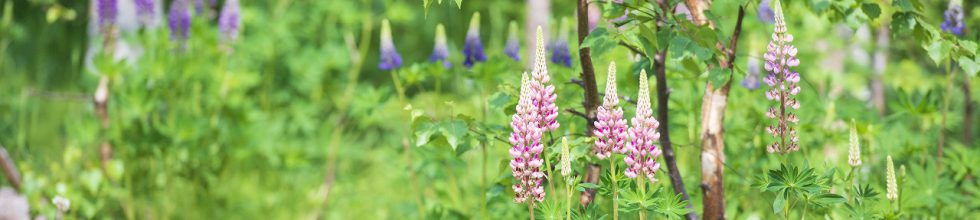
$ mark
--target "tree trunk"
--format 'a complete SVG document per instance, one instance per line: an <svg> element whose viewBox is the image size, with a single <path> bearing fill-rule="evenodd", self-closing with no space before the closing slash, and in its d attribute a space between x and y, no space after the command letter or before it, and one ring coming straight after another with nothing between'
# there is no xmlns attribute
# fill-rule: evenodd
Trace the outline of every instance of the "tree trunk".
<svg viewBox="0 0 980 220"><path fill-rule="evenodd" d="M702 146L701 157L701 163L702 179L701 186L704 194L703 203L703 214L704 219L724 219L724 191L723 187L724 153L724 143L723 132L724 114L727 104L727 98L730 88L731 80L719 89L715 89L711 82L707 83L702 105L701 124L701 142Z"/></svg>
<svg viewBox="0 0 980 220"><path fill-rule="evenodd" d="M584 89L584 98L583 103L587 124L587 135L592 136L594 132L594 123L596 119L597 108L599 105L599 96L589 48L579 48L579 56L582 69L581 75L582 81L582 86ZM579 46L589 34L588 15L588 0L577 0L577 29ZM588 164L586 168L586 175L582 182L597 183L601 172L601 167L594 164ZM580 201L583 206L586 206L594 200L596 191L593 189L582 192Z"/></svg>

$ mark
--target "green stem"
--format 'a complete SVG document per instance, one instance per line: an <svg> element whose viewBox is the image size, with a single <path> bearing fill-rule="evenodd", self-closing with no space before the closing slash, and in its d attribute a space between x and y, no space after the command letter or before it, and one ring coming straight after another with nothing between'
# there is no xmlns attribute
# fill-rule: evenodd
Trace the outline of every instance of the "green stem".
<svg viewBox="0 0 980 220"><path fill-rule="evenodd" d="M571 220L571 214L570 210L572 205L573 205L571 200L572 196L572 185L565 185L567 186L566 189L566 220Z"/></svg>
<svg viewBox="0 0 980 220"><path fill-rule="evenodd" d="M399 99L401 100L405 100L404 88L403 88L397 75L397 71L393 71L395 70L391 71L390 72L392 77L393 83L398 94Z"/></svg>
<svg viewBox="0 0 980 220"><path fill-rule="evenodd" d="M646 187L645 185L646 181L644 181L645 175L642 174L637 177L637 186L639 189L641 193L642 198L646 199L647 198L646 193ZM641 220L645 220L646 218L646 209L645 205L644 205L640 207L639 214L639 219Z"/></svg>
<svg viewBox="0 0 980 220"><path fill-rule="evenodd" d="M551 195L552 201L557 201L557 197L554 195L556 192L553 185L554 176L552 175L549 157L543 152L541 154L544 159L545 165L545 170L547 177L548 187Z"/></svg>
<svg viewBox="0 0 980 220"><path fill-rule="evenodd" d="M787 198L786 200L784 212L784 219L790 220L790 211L792 204L791 206L792 201L791 198Z"/></svg>
<svg viewBox="0 0 980 220"><path fill-rule="evenodd" d="M808 204L806 203L804 203L804 208L801 216L801 220L805 220L805 217L807 212Z"/></svg>
<svg viewBox="0 0 980 220"><path fill-rule="evenodd" d="M529 216L530 220L534 220L535 218L533 207L533 201L531 201L529 200L533 200L533 198L528 198L529 202L528 200L527 204L528 203Z"/></svg>
<svg viewBox="0 0 980 220"><path fill-rule="evenodd" d="M610 176L612 187L612 199L611 201L613 205L613 220L618 220L618 186L616 176L616 171L614 155L611 155L609 159L610 163Z"/></svg>

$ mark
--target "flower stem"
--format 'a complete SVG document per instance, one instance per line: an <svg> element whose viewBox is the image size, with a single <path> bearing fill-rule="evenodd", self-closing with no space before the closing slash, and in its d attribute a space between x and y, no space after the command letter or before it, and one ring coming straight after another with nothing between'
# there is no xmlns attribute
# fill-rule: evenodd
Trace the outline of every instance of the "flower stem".
<svg viewBox="0 0 980 220"><path fill-rule="evenodd" d="M528 201L528 205L529 215L530 220L534 220L535 218L533 207L533 203L532 201ZM530 200L534 198L528 198Z"/></svg>
<svg viewBox="0 0 980 220"><path fill-rule="evenodd" d="M609 159L610 163L610 176L612 188L612 200L611 200L613 207L613 220L618 220L618 186L616 176L615 157L614 155L611 155Z"/></svg>
<svg viewBox="0 0 980 220"><path fill-rule="evenodd" d="M646 199L647 198L646 193L646 188L644 178L646 178L646 176L642 174L637 177L637 186L639 189L641 193L640 193L642 198ZM641 220L645 220L646 218L646 209L645 205L641 205L639 212L639 219Z"/></svg>
<svg viewBox="0 0 980 220"><path fill-rule="evenodd" d="M390 71L392 77L393 83L398 94L399 99L401 100L405 100L404 88L402 86L398 77L397 72L397 71L392 70L394 71Z"/></svg>
<svg viewBox="0 0 980 220"><path fill-rule="evenodd" d="M556 192L553 185L554 176L552 175L549 157L543 152L541 154L544 159L545 164L544 168L546 173L546 177L548 184L549 189L551 196L552 201L558 201L556 195L555 197Z"/></svg>
<svg viewBox="0 0 980 220"><path fill-rule="evenodd" d="M571 206L573 205L571 199L573 191L572 188L573 186L570 184L568 184L566 188L566 220L571 220Z"/></svg>

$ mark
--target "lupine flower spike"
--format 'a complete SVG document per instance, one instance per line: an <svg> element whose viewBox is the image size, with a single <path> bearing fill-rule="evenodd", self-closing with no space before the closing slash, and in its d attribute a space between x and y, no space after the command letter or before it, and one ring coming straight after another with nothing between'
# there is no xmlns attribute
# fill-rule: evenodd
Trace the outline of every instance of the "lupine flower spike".
<svg viewBox="0 0 980 220"><path fill-rule="evenodd" d="M392 40L391 31L390 25L388 20L384 19L382 22L382 26L380 40L380 60L378 65L379 69L384 70L391 70L400 67L402 64L402 59L396 49L394 44Z"/></svg>
<svg viewBox="0 0 980 220"><path fill-rule="evenodd" d="M508 151L512 157L510 164L515 181L513 187L515 194L515 202L520 203L527 202L528 198L534 199L530 202L537 201L543 201L545 193L542 184L544 178L544 174L540 169L543 162L541 155L543 148L540 142L543 130L538 127L539 116L533 102L534 91L531 87L532 81L526 72L522 76L519 102L516 107L516 111L512 118L511 126L513 130L509 140L513 147Z"/></svg>
<svg viewBox="0 0 980 220"><path fill-rule="evenodd" d="M452 67L452 63L448 60L449 54L445 33L445 29L442 24L438 24L436 27L435 45L434 46L433 51L429 58L429 62L442 62L443 66L448 69Z"/></svg>
<svg viewBox="0 0 980 220"><path fill-rule="evenodd" d="M483 46L479 34L480 15L477 11L473 16L470 23L469 29L467 33L464 45L463 52L465 56L464 66L468 67L472 67L475 63L480 62L486 61L486 57L484 53Z"/></svg>
<svg viewBox="0 0 980 220"><path fill-rule="evenodd" d="M630 178L635 178L639 175L644 175L652 182L656 182L655 173L659 168L660 164L656 160L661 155L661 151L655 144L661 135L656 131L660 124L652 115L647 78L645 70L641 70L639 92L635 116L632 120L632 126L629 130L629 137L631 141L627 143L626 148L629 153L624 159L627 166L625 175Z"/></svg>
<svg viewBox="0 0 980 220"><path fill-rule="evenodd" d="M611 156L611 152L625 153L624 147L627 136L626 132L628 127L626 121L623 117L623 111L619 105L619 100L616 85L616 66L614 62L611 62L608 71L607 81L603 105L598 107L597 118L598 120L594 122L595 127L594 134L596 138L593 151L599 159L604 159Z"/></svg>
<svg viewBox="0 0 980 220"><path fill-rule="evenodd" d="M955 35L961 35L965 27L964 18L964 14L961 0L954 0L950 2L948 8L944 13L944 21L941 25L941 29L944 31L949 32Z"/></svg>
<svg viewBox="0 0 980 220"><path fill-rule="evenodd" d="M761 0L757 11L757 16L759 20L765 23L770 24L774 23L774 12L772 8L770 6L771 1L769 0Z"/></svg>
<svg viewBox="0 0 980 220"><path fill-rule="evenodd" d="M225 44L230 44L237 41L238 35L240 28L241 22L239 0L227 0L224 4L219 17L218 24L219 28L220 38Z"/></svg>
<svg viewBox="0 0 980 220"><path fill-rule="evenodd" d="M574 183L570 176L572 171L571 168L571 163L570 148L567 141L567 137L562 137L562 145L560 157L560 165L559 163L560 170L560 174L565 177L569 185L573 185Z"/></svg>
<svg viewBox="0 0 980 220"><path fill-rule="evenodd" d="M557 34L557 38L555 43L551 48L552 52L552 56L551 61L557 64L563 65L567 67L571 67L572 62L568 42L568 19L562 19L560 30Z"/></svg>
<svg viewBox="0 0 980 220"><path fill-rule="evenodd" d="M96 0L96 9L98 25L99 30L103 37L103 49L107 52L111 53L113 49L116 33L116 24L118 13L118 9L117 0Z"/></svg>
<svg viewBox="0 0 980 220"><path fill-rule="evenodd" d="M537 30L537 43L536 47L535 64L532 73L531 85L533 94L532 97L533 103L537 110L539 117L539 126L544 131L554 131L560 126L557 121L558 111L555 102L557 97L554 85L549 85L550 79L547 68L542 28L539 26Z"/></svg>
<svg viewBox="0 0 980 220"><path fill-rule="evenodd" d="M191 15L189 8L188 0L176 0L172 2L169 10L168 19L168 23L170 28L171 34L171 39L178 41L181 45L182 48L189 36Z"/></svg>
<svg viewBox="0 0 980 220"><path fill-rule="evenodd" d="M136 11L138 21L143 25L146 26L150 25L155 15L155 0L133 0Z"/></svg>
<svg viewBox="0 0 980 220"><path fill-rule="evenodd" d="M896 179L895 171L892 159L890 155L887 158L887 176L886 191L887 191L886 195L887 199L893 201L898 198L898 187Z"/></svg>
<svg viewBox="0 0 980 220"><path fill-rule="evenodd" d="M860 166L862 162L861 160L860 145L856 127L852 125L850 129L850 137L849 139L850 145L848 157L848 162L850 166L855 167Z"/></svg>
<svg viewBox="0 0 980 220"><path fill-rule="evenodd" d="M508 38L505 47L504 51L506 55L516 61L520 61L520 47L518 37L518 27L516 22L511 21L509 25Z"/></svg>
<svg viewBox="0 0 980 220"><path fill-rule="evenodd" d="M742 86L750 90L754 90L759 87L760 69L760 64L759 59L753 57L747 58L748 62L747 71L747 75L740 84Z"/></svg>
<svg viewBox="0 0 980 220"><path fill-rule="evenodd" d="M763 81L771 88L766 94L767 99L777 101L778 107L770 107L766 114L768 118L776 119L776 123L767 127L766 131L777 139L776 143L769 145L767 149L769 153L787 153L799 150L797 131L792 125L798 124L798 117L790 111L800 108L799 102L793 97L800 92L800 88L797 84L800 79L800 74L789 68L799 66L800 60L796 57L797 48L790 44L793 40L793 34L788 34L784 15L782 11L780 1L774 2L775 16L775 30L772 36L772 40L768 46L768 51L764 56L766 62L764 66L769 73Z"/></svg>

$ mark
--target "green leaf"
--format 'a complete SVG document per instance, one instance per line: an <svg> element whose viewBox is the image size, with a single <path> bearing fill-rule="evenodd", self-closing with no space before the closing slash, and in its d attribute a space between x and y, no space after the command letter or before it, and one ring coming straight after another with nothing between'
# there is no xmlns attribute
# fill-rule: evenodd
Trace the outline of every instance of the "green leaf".
<svg viewBox="0 0 980 220"><path fill-rule="evenodd" d="M465 122L458 120L449 121L444 123L440 128L440 130L445 137L450 146L456 151L458 145L459 145L461 140L466 136L467 132L467 126Z"/></svg>
<svg viewBox="0 0 980 220"><path fill-rule="evenodd" d="M952 49L952 45L948 41L940 40L934 40L926 49L928 54L931 59L938 65L942 65L945 60L948 56L951 49Z"/></svg>
<svg viewBox="0 0 980 220"><path fill-rule="evenodd" d="M959 40L958 43L963 52L966 53L971 56L976 55L977 49L978 47L976 43L972 41L966 40Z"/></svg>
<svg viewBox="0 0 980 220"><path fill-rule="evenodd" d="M413 127L415 131L416 141L416 147L422 146L426 144L430 141L432 135L438 130L438 126L430 121L431 120L424 116L420 118L425 118L425 120L418 120Z"/></svg>
<svg viewBox="0 0 980 220"><path fill-rule="evenodd" d="M462 0L455 0L455 2L459 9L461 9L462 4Z"/></svg>
<svg viewBox="0 0 980 220"><path fill-rule="evenodd" d="M830 193L824 193L826 194L822 194L815 197L810 201L812 201L816 204L822 206L829 206L835 204L847 202L845 198L839 195Z"/></svg>
<svg viewBox="0 0 980 220"><path fill-rule="evenodd" d="M977 72L980 71L980 60L972 60L965 56L963 56L959 58L958 63L960 67L964 70L966 75L970 77L972 77L976 76Z"/></svg>
<svg viewBox="0 0 980 220"><path fill-rule="evenodd" d="M891 28L899 33L906 33L913 30L915 28L916 24L915 16L911 13L905 12L900 12L892 15Z"/></svg>
<svg viewBox="0 0 980 220"><path fill-rule="evenodd" d="M783 195L777 195L774 200L772 204L772 208L774 212L774 213L779 214L783 212L785 207L786 197L785 199Z"/></svg>
<svg viewBox="0 0 980 220"><path fill-rule="evenodd" d="M881 13L881 10L878 4L872 3L863 3L861 7L863 12L870 18L874 19L879 17Z"/></svg>
<svg viewBox="0 0 980 220"><path fill-rule="evenodd" d="M721 68L714 68L709 71L708 78L712 85L718 88L722 87L724 84L728 82L731 77L730 71L729 69Z"/></svg>
<svg viewBox="0 0 980 220"><path fill-rule="evenodd" d="M607 29L603 27L597 27L585 38L579 48L585 48L587 47L591 49L591 52L594 57L600 57L600 56L616 46L617 42L609 36L609 33Z"/></svg>

